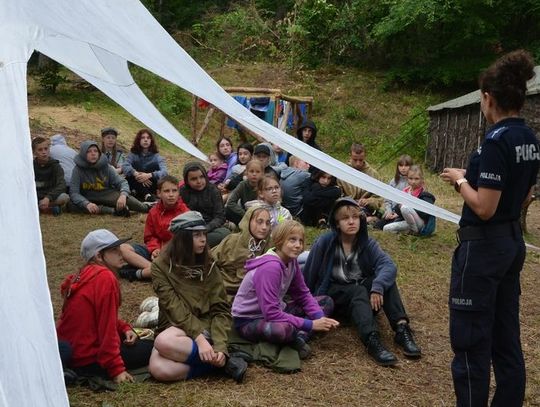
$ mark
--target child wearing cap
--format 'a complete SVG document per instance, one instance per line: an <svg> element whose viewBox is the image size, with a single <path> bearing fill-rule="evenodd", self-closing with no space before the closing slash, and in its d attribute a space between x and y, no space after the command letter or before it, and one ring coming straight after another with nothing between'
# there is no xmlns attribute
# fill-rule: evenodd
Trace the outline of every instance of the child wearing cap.
<svg viewBox="0 0 540 407"><path fill-rule="evenodd" d="M172 219L170 227L173 237L161 254L152 264L152 282L154 290L159 299L159 314L157 334L149 366L150 372L157 381L172 381L185 380L205 375L218 368L225 368L237 381L241 381L248 365L242 360L227 357L227 338L231 322L231 318L221 274L211 267L206 236L206 224L200 212L189 211Z"/></svg>
<svg viewBox="0 0 540 407"><path fill-rule="evenodd" d="M253 155L254 159L259 160L263 165L265 174L270 174L275 176L275 178L279 180L281 170L288 166L284 163L278 163L276 156L274 152L270 143L263 142L255 146Z"/></svg>
<svg viewBox="0 0 540 407"><path fill-rule="evenodd" d="M111 127L106 127L101 130L102 143L101 148L102 151L110 165L113 166L118 174L122 174L122 166L125 161L126 157L124 152L118 147L117 142L118 132L115 128Z"/></svg>
<svg viewBox="0 0 540 407"><path fill-rule="evenodd" d="M124 262L119 246L129 239L119 239L108 230L100 229L89 233L83 240L81 246L81 255L86 263L77 273L67 276L61 287L64 303L61 316L57 324L57 333L60 341L68 343L72 350L72 354L68 366L78 374L84 376L98 376L111 379L117 383L134 381L127 370L147 366L153 345L151 341L139 341L131 326L118 318L121 296L118 281L115 274Z"/></svg>

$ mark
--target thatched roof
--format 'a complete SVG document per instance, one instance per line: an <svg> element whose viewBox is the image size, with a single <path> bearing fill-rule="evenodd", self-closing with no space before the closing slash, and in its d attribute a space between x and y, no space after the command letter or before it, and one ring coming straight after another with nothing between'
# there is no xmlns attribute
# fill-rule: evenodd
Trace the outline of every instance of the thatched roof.
<svg viewBox="0 0 540 407"><path fill-rule="evenodd" d="M474 91L462 96L443 103L431 106L426 109L429 111L436 111L444 109L454 109L473 104L480 103L480 93L478 89ZM527 95L540 94L540 65L535 67L535 77L529 81Z"/></svg>

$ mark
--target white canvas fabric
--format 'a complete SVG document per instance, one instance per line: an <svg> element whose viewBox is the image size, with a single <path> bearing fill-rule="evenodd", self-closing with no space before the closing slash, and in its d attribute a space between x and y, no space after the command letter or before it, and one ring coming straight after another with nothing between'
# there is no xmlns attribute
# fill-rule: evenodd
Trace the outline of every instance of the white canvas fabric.
<svg viewBox="0 0 540 407"><path fill-rule="evenodd" d="M134 82L127 65L129 61L154 73L211 103L248 129L315 166L344 180L379 195L453 222L459 219L457 215L412 197L354 170L330 156L307 145L259 119L229 96L166 32L137 0L3 0L0 7L0 141L10 151L0 162L0 183L11 199L0 206L0 227L4 238L0 247L0 269L2 273L0 319L4 323L0 341L4 347L0 355L0 406L68 406L57 349L52 307L47 282L34 183L28 118L26 82L26 64L32 52L37 50L56 60L97 87L156 132L191 155L205 160L206 156L181 135L153 106Z"/></svg>

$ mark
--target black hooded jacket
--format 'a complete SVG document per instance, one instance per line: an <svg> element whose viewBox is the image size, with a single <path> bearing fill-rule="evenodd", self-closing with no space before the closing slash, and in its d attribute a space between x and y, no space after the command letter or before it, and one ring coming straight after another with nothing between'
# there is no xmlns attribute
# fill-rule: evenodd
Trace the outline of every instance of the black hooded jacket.
<svg viewBox="0 0 540 407"><path fill-rule="evenodd" d="M318 150L322 150L316 142L317 132L317 128L314 122L310 120L305 120L297 130L296 135L297 133L297 137L300 141L304 141L302 136L302 132L304 128L308 128L312 129L313 134L312 135L310 139L310 140L306 143L312 147L317 149Z"/></svg>
<svg viewBox="0 0 540 407"><path fill-rule="evenodd" d="M202 165L198 162L189 162L184 167L183 172L184 184L180 189L180 194L183 200L190 209L201 213L207 225L207 231L209 232L221 226L225 223L225 212L221 194L215 185L209 182L206 171ZM201 191L196 191L189 186L187 180L187 173L194 170L201 170L206 179L206 187Z"/></svg>

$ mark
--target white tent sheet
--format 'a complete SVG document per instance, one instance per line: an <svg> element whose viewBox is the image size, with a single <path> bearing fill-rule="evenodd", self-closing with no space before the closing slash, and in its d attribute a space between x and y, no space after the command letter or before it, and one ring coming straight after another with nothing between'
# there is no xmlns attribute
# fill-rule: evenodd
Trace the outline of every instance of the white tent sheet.
<svg viewBox="0 0 540 407"><path fill-rule="evenodd" d="M0 316L5 328L1 336L4 347L0 357L0 406L68 406L57 350L52 309L47 283L33 174L26 96L26 64L34 48L58 61L97 87L151 128L185 151L201 159L207 157L185 139L152 105L134 82L127 68L128 60L206 100L258 135L327 172L379 195L453 222L459 219L457 215L409 196L350 168L332 157L312 148L252 115L225 92L166 32L137 0L26 0L6 1L0 3L0 96L3 108L0 112L0 135L2 144L13 149L11 154L6 154L0 163L0 184L9 194L11 203L0 206L0 226L5 238L0 248L0 263L3 276L0 291L3 300Z"/></svg>

